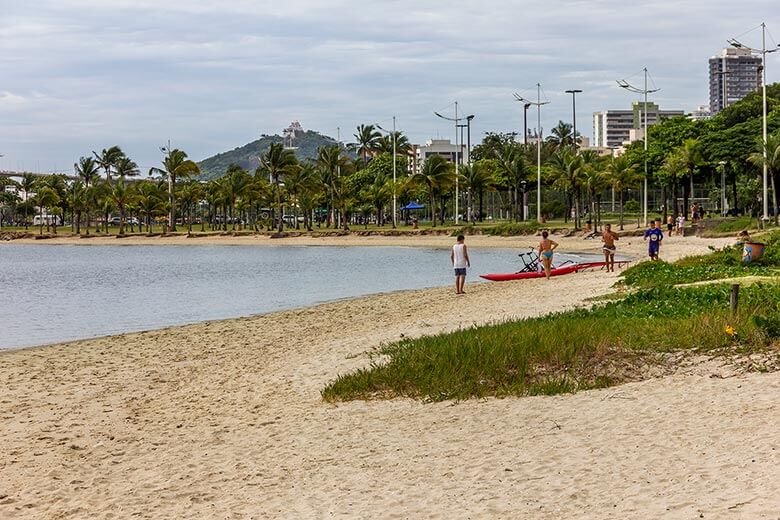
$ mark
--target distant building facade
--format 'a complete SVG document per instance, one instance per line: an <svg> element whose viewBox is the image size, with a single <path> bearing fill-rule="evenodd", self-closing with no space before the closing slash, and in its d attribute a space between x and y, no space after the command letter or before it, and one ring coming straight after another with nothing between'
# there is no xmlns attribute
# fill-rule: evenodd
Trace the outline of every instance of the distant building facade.
<svg viewBox="0 0 780 520"><path fill-rule="evenodd" d="M427 158L435 155L439 155L449 162L454 163L459 154L459 149L461 156L461 164L466 158L466 154L465 145L455 145L448 139L430 139L423 145L413 145L412 150L412 159L410 163L410 169L412 174L417 173Z"/></svg>
<svg viewBox="0 0 780 520"><path fill-rule="evenodd" d="M744 98L749 94L758 90L762 83L762 61L760 57L752 55L749 50L738 48L725 48L719 56L714 56L709 59L709 107L711 115L715 115L726 107Z"/></svg>
<svg viewBox="0 0 780 520"><path fill-rule="evenodd" d="M696 110L692 111L689 117L692 120L697 121L710 119L713 116L708 105L700 105Z"/></svg>
<svg viewBox="0 0 780 520"><path fill-rule="evenodd" d="M633 102L631 110L609 110L593 113L593 133L594 139L593 146L600 148L617 148L632 140L632 130L636 131L642 129L644 122L644 102ZM660 110L656 103L647 103L647 125L651 126L657 123L663 118L668 118L685 115L683 110Z"/></svg>

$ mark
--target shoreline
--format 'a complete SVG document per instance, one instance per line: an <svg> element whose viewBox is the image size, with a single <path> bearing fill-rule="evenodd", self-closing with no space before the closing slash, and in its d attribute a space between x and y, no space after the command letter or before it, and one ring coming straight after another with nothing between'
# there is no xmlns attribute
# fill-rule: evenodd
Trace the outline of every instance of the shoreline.
<svg viewBox="0 0 780 520"><path fill-rule="evenodd" d="M0 417L0 517L12 519L93 516L164 518L267 517L460 517L604 518L724 516L769 517L780 505L773 491L780 476L780 455L770 441L780 424L780 373L739 373L715 360L666 376L604 389L557 396L474 400L428 404L406 399L330 404L322 401L319 391L338 375L367 366L369 353L385 342L591 305L590 299L612 292L617 275L585 271L568 277L467 285L465 295L456 297L450 287L377 294L273 313L3 352L0 356L0 389L3 395ZM669 243L666 258L707 251L714 241L684 242ZM639 252L643 243L623 247Z"/></svg>

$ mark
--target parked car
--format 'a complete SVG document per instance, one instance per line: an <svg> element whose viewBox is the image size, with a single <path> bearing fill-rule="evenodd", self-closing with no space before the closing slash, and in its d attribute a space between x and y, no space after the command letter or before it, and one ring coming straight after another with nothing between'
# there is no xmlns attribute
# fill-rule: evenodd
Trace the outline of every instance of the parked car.
<svg viewBox="0 0 780 520"><path fill-rule="evenodd" d="M139 224L139 222L137 218L133 217L130 217L126 219L126 224L132 226L138 226Z"/></svg>
<svg viewBox="0 0 780 520"><path fill-rule="evenodd" d="M108 224L112 226L119 226L120 224L120 217L116 216L117 217L112 217L108 220Z"/></svg>

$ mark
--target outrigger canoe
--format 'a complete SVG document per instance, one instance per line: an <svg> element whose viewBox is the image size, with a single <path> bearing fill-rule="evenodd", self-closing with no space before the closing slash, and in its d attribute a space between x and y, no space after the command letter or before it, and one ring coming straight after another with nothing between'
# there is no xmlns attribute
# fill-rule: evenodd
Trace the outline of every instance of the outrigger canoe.
<svg viewBox="0 0 780 520"><path fill-rule="evenodd" d="M532 272L498 273L479 275L483 278L492 281L504 281L540 278L545 277L544 271L530 271ZM607 262L587 262L583 263L566 265L551 269L550 276L557 276L569 274L582 270L593 268L605 267ZM615 264L619 266L628 264L628 261L616 261Z"/></svg>

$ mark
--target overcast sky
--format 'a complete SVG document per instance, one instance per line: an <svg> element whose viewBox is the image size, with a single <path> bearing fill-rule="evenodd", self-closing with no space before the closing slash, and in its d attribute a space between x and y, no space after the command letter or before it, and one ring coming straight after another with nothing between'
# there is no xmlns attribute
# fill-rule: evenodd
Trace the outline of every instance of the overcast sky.
<svg viewBox="0 0 780 520"><path fill-rule="evenodd" d="M294 119L304 126L335 137L338 126L345 141L351 140L356 124L374 122L390 125L393 114L413 142L453 135L452 127L433 116L434 109L452 115L456 99L463 111L475 114L471 140L476 143L486 131L519 131L522 127L522 105L512 99L513 92L535 97L535 84L539 81L550 104L542 109L542 125L547 130L559 120L571 121L571 97L562 92L575 87L585 91L577 97L578 130L592 135L592 111L627 108L636 97L615 86L618 77L641 83L641 68L647 66L660 92L652 97L662 108L691 110L708 102L707 58L721 51L727 38L740 35L746 44L760 46L760 31L747 32L765 20L773 36L780 40L780 19L776 0L714 1L517 1L297 0L281 1L113 0L0 0L0 155L0 169L67 170L79 156L117 143L145 169L160 160L159 146L169 140L197 160L244 144L264 133L278 133ZM768 80L780 82L780 52L770 56Z"/></svg>

